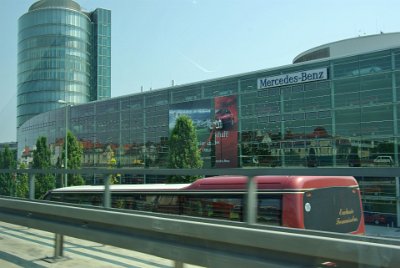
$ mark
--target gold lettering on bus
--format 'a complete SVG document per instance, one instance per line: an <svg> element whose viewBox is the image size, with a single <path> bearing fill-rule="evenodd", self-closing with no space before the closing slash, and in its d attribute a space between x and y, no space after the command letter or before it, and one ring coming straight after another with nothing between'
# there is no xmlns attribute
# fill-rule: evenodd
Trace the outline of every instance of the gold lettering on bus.
<svg viewBox="0 0 400 268"><path fill-rule="evenodd" d="M355 210L346 208L344 209L340 209L338 215L339 213L339 217L336 220L336 225L340 225L347 224L355 222L357 222L360 220L354 215L354 211Z"/></svg>
<svg viewBox="0 0 400 268"><path fill-rule="evenodd" d="M340 209L339 211L339 215L342 216L350 215L354 214L354 210L353 209L349 209L345 208L347 209Z"/></svg>
<svg viewBox="0 0 400 268"><path fill-rule="evenodd" d="M338 218L337 217L336 224L336 225L340 225L347 224L355 222L358 222L359 221L358 218L353 215L351 218L344 219Z"/></svg>

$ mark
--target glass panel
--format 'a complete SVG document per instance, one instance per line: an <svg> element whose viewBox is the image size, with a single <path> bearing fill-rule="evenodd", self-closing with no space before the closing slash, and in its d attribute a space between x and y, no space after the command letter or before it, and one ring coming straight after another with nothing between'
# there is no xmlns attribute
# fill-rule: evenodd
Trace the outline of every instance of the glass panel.
<svg viewBox="0 0 400 268"><path fill-rule="evenodd" d="M386 88L391 89L392 85L392 75L390 74L378 74L376 75L366 76L360 79L360 89L361 91L375 89Z"/></svg>
<svg viewBox="0 0 400 268"><path fill-rule="evenodd" d="M364 136L380 136L380 135L384 136L393 135L393 121L379 121L377 122L361 123L361 134Z"/></svg>
<svg viewBox="0 0 400 268"><path fill-rule="evenodd" d="M377 106L373 107L363 107L361 110L361 121L364 122L378 121L387 120L393 120L393 111L392 106Z"/></svg>
<svg viewBox="0 0 400 268"><path fill-rule="evenodd" d="M352 61L354 62L349 62L339 63L334 65L334 69L333 74L334 72L334 78L347 77L353 76L357 76L359 73L358 69L359 67L359 63L356 61Z"/></svg>
<svg viewBox="0 0 400 268"><path fill-rule="evenodd" d="M380 72L384 71L391 70L391 58L390 53L389 55L382 57L378 57L370 59L364 60L360 60L359 66L360 70L359 71L360 75L369 74ZM384 53L387 54L389 53Z"/></svg>
<svg viewBox="0 0 400 268"><path fill-rule="evenodd" d="M274 225L278 225L278 226L282 225L282 197L280 196L269 196L261 194L259 194L258 201L257 222L263 224Z"/></svg>
<svg viewBox="0 0 400 268"><path fill-rule="evenodd" d="M338 108L342 107L346 107L359 106L360 102L360 93L356 92L358 93L340 94L335 95L335 106Z"/></svg>
<svg viewBox="0 0 400 268"><path fill-rule="evenodd" d="M343 80L339 80L334 82L335 94L343 94L353 92L359 92L360 88L360 83L359 79L347 79Z"/></svg>

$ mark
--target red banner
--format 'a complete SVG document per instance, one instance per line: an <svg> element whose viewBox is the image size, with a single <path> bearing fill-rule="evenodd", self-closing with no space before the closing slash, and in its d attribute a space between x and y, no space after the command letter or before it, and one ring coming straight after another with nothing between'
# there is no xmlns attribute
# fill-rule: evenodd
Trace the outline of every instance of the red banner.
<svg viewBox="0 0 400 268"><path fill-rule="evenodd" d="M234 168L238 167L238 139L237 135L238 129L238 123L237 100L236 96L225 96L215 98L215 120L217 123L218 127L215 133L215 167L220 168Z"/></svg>

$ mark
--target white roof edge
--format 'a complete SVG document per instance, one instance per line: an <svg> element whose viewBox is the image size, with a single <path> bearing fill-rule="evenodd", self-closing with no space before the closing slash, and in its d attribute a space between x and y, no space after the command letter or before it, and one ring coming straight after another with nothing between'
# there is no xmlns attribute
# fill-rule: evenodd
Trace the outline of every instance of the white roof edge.
<svg viewBox="0 0 400 268"><path fill-rule="evenodd" d="M389 47L393 46L393 42L388 42L391 38L393 40L398 39L400 47L400 32L393 32L389 33L384 33L369 35L354 37L340 40L321 45L307 50L299 54L294 58L292 62L294 62L301 57L308 54L321 49L326 48L331 48L331 53L330 57L323 58L328 59L334 57L342 57L347 56L353 54L358 54L365 53L376 50L383 50ZM386 42L383 42L382 39L385 39ZM355 42L358 45L354 45ZM345 48L345 50L342 49Z"/></svg>
<svg viewBox="0 0 400 268"><path fill-rule="evenodd" d="M129 190L177 190L181 189L190 185L191 184L119 184L117 185L110 185L110 191ZM60 192L81 191L91 191L89 190L98 191L103 191L104 189L104 185L83 185L81 186L73 186L55 189L52 191L56 192Z"/></svg>

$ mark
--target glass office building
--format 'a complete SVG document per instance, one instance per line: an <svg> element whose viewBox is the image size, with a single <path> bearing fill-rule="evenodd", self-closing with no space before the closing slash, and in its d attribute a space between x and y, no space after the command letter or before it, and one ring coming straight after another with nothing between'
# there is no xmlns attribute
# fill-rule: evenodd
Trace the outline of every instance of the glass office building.
<svg viewBox="0 0 400 268"><path fill-rule="evenodd" d="M17 110L17 127L21 126L27 120L38 114L59 108L67 104L74 105L111 97L111 11L97 8L94 12L83 12L78 4L70 0L42 0L33 4L27 13L20 17L19 21L18 44L18 87Z"/></svg>
<svg viewBox="0 0 400 268"><path fill-rule="evenodd" d="M65 113L68 112L68 126L82 144L84 149L83 166L107 166L111 157L115 157L120 167L166 167L169 132L178 116L184 114L191 117L195 125L205 168L270 167L352 167L399 166L400 74L400 33L392 33L345 40L325 45L300 54L290 65L189 84L182 85L74 106L68 110L64 108L39 114L23 124L18 131L19 158L32 149L38 136L46 136L52 150L54 162L60 153L65 133ZM399 208L398 178L359 178L365 210L380 213L386 217L371 216L371 221L395 223Z"/></svg>

